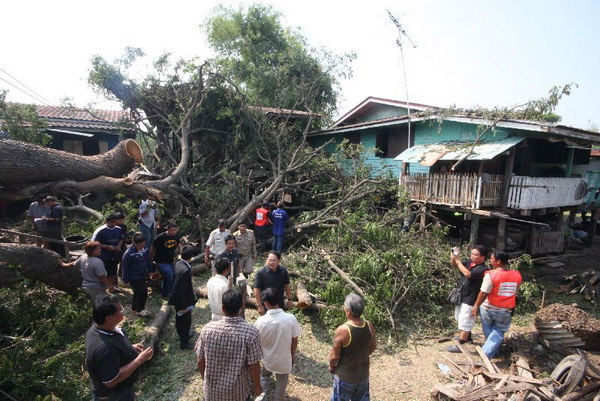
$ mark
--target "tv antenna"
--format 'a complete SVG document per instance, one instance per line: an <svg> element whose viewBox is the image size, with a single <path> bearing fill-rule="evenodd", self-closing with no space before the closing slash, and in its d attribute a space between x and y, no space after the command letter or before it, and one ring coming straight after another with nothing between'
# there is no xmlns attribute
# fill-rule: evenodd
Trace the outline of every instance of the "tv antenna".
<svg viewBox="0 0 600 401"><path fill-rule="evenodd" d="M388 10L387 10L390 18L398 30L398 38L396 39L396 43L400 50L402 66L405 87L406 99L406 104L408 119L408 138L407 149L411 147L411 112L408 93L407 77L404 59L404 55L402 41L402 37L405 36L411 44L413 49L417 47L417 46L410 38L406 32L402 27L397 18Z"/></svg>

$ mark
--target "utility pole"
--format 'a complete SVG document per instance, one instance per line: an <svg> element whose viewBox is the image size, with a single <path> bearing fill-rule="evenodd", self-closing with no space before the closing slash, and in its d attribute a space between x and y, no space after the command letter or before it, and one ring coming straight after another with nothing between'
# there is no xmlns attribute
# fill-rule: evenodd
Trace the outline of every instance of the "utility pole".
<svg viewBox="0 0 600 401"><path fill-rule="evenodd" d="M396 39L396 43L400 50L402 65L404 81L405 85L406 97L406 104L408 116L408 138L407 149L411 147L411 112L409 100L406 69L405 66L403 50L402 41L402 36L405 36L413 47L413 49L417 47L416 45L410 38L399 22L388 9L388 14L390 18L398 30L398 38Z"/></svg>

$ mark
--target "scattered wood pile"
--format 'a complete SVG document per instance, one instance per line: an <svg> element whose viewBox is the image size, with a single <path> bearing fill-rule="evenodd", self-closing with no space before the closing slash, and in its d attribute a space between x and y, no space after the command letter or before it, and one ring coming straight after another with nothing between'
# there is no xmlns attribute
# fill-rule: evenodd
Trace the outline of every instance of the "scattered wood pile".
<svg viewBox="0 0 600 401"><path fill-rule="evenodd" d="M574 306L558 304L553 304L538 311L535 315L535 325L540 335L540 342L548 347L557 351L561 352L560 348L568 348L581 347L587 350L600 350L600 321L592 317L584 311Z"/></svg>
<svg viewBox="0 0 600 401"><path fill-rule="evenodd" d="M447 358L444 363L438 363L439 368L452 383L436 383L430 393L433 400L441 401L446 400L465 401L488 400L527 401L549 400L556 401L595 400L600 389L600 381L585 376L588 369L588 359L583 355L572 355L562 360L549 377L536 379L525 356L513 355L513 362L508 371L503 371L488 359L479 346L475 346L478 356L471 354L465 346L455 341L462 353L463 361L451 360Z"/></svg>
<svg viewBox="0 0 600 401"><path fill-rule="evenodd" d="M559 293L569 293L571 294L582 293L584 297L596 306L600 306L600 272L593 270L588 270L581 273L563 277L562 281L567 283L563 286L555 289L554 292Z"/></svg>

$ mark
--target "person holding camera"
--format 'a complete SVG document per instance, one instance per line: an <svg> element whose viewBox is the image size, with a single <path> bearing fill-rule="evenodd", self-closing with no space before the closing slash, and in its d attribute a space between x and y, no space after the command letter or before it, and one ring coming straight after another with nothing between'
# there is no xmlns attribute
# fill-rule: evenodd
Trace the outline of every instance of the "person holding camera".
<svg viewBox="0 0 600 401"><path fill-rule="evenodd" d="M471 332L475 322L475 317L472 316L471 310L476 300L483 281L484 275L488 268L485 262L488 256L488 247L481 245L477 245L471 250L469 259L461 261L458 255L453 252L451 254L451 263L453 267L457 268L462 275L458 285L462 287L461 294L461 303L455 307L455 318L458 324L458 328L460 332L458 341L461 345L467 342L472 342ZM447 348L447 352L458 353L462 351L455 345L454 345Z"/></svg>
<svg viewBox="0 0 600 401"><path fill-rule="evenodd" d="M488 358L496 356L503 341L505 332L510 328L512 313L516 305L516 295L522 280L521 274L516 270L511 270L508 266L508 254L503 251L494 250L491 254L490 261L493 270L486 271L477 299L471 310L473 318L480 311L483 331L486 339L482 349Z"/></svg>

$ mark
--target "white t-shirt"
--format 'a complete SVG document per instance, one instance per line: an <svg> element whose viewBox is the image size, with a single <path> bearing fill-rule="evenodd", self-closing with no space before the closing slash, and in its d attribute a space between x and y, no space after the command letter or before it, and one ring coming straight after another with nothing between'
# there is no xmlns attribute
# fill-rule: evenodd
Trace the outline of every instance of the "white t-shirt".
<svg viewBox="0 0 600 401"><path fill-rule="evenodd" d="M228 290L228 280L224 275L217 274L209 279L206 286L208 295L209 304L212 312L211 319L213 321L217 321L223 319L222 304L222 296L224 292Z"/></svg>
<svg viewBox="0 0 600 401"><path fill-rule="evenodd" d="M301 334L302 330L294 315L284 312L281 308L267 310L266 314L257 319L255 326L258 330L264 357L263 362L264 368L271 372L281 374L287 374L291 372L292 368L291 343L293 338L297 337Z"/></svg>

